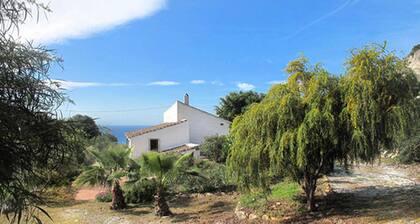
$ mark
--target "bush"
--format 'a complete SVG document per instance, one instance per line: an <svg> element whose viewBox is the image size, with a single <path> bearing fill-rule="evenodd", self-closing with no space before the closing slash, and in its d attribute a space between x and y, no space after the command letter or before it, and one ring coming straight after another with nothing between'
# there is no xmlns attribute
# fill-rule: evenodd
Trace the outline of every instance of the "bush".
<svg viewBox="0 0 420 224"><path fill-rule="evenodd" d="M150 202L154 200L154 195L156 191L156 184L152 181L146 179L142 179L142 180L132 183L128 182L123 186L123 190L125 193L126 202L129 203L137 203Z"/></svg>
<svg viewBox="0 0 420 224"><path fill-rule="evenodd" d="M207 137L203 143L199 148L202 155L213 161L224 164L226 161L227 156L229 152L229 149L230 143L227 137L228 136L220 136L216 135L216 136Z"/></svg>
<svg viewBox="0 0 420 224"><path fill-rule="evenodd" d="M106 192L101 192L96 195L96 201L101 202L111 202L112 200L112 193L109 191L104 191Z"/></svg>
<svg viewBox="0 0 420 224"><path fill-rule="evenodd" d="M199 170L201 177L194 177L182 178L177 181L178 185L176 191L186 192L193 193L216 192L225 191L231 191L235 189L235 186L230 183L226 175L226 169L225 165L219 164L213 161L207 160L201 160L196 164Z"/></svg>

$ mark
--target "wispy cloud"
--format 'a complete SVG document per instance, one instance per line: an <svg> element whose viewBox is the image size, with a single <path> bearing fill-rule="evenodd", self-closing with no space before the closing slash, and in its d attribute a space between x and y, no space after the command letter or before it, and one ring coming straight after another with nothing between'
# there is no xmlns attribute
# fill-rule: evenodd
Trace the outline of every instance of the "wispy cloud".
<svg viewBox="0 0 420 224"><path fill-rule="evenodd" d="M190 83L193 84L204 84L207 82L204 80L191 80Z"/></svg>
<svg viewBox="0 0 420 224"><path fill-rule="evenodd" d="M272 85L277 84L283 84L287 82L287 80L273 80L266 83Z"/></svg>
<svg viewBox="0 0 420 224"><path fill-rule="evenodd" d="M40 43L45 43L58 42L69 39L78 38L83 38L99 32L109 30L115 27L126 23L132 20L144 18L152 15L165 7L166 0L75 0L39 0L51 7L52 13L40 14L38 20L36 15L28 20L20 29L19 36L26 39L33 40Z"/></svg>
<svg viewBox="0 0 420 224"><path fill-rule="evenodd" d="M59 80L51 80L52 83L49 84L54 85L58 87L59 88L69 90L81 88L94 87L111 87L128 86L133 85L135 84L125 83L111 83L91 82L79 82L75 81Z"/></svg>
<svg viewBox="0 0 420 224"><path fill-rule="evenodd" d="M162 86L171 86L178 85L181 83L174 81L154 81L156 82L151 82L146 85Z"/></svg>
<svg viewBox="0 0 420 224"><path fill-rule="evenodd" d="M310 22L299 28L298 30L291 34L285 37L284 39L289 39L294 37L301 33L307 29L328 18L336 14L347 7L347 6L355 4L361 0L348 0L333 10Z"/></svg>
<svg viewBox="0 0 420 224"><path fill-rule="evenodd" d="M242 82L238 83L237 82L237 86L240 90L247 91L254 89L255 89L255 86L253 84Z"/></svg>
<svg viewBox="0 0 420 224"><path fill-rule="evenodd" d="M222 82L218 81L214 80L216 81L213 81L209 82L213 85L222 86L225 84Z"/></svg>

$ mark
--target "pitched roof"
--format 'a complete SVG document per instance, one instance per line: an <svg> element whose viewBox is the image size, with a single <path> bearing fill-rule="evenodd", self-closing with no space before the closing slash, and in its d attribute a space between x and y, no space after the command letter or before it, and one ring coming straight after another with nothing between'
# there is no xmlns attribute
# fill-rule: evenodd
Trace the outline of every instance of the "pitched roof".
<svg viewBox="0 0 420 224"><path fill-rule="evenodd" d="M187 120L183 119L185 120L183 120L176 122L168 122L145 128L125 133L125 136L129 138L135 137L141 135L152 132L169 127L186 122Z"/></svg>
<svg viewBox="0 0 420 224"><path fill-rule="evenodd" d="M222 120L230 124L233 123L223 118L217 116L213 114L208 112L192 106L188 104L186 104L178 100L175 102L177 102L183 105L193 109L202 113L205 113L206 114Z"/></svg>

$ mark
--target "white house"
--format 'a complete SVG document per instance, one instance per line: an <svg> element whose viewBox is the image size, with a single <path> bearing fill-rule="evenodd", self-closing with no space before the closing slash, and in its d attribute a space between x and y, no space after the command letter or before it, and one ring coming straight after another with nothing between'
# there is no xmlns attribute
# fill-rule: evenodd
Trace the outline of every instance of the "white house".
<svg viewBox="0 0 420 224"><path fill-rule="evenodd" d="M189 97L187 93L184 98L184 102L177 101L163 113L163 123L150 127L125 133L128 142L128 146L132 148L133 152L132 156L135 158L146 152L152 151L165 152L178 152L182 153L194 151L196 157L200 153L195 149L203 142L206 137L216 135L224 135L228 134L231 122L218 117L212 114L189 105Z"/></svg>

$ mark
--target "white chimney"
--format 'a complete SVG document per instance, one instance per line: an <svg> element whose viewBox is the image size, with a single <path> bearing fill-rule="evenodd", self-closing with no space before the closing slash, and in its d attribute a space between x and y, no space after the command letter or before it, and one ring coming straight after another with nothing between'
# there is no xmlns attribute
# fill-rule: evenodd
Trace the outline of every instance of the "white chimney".
<svg viewBox="0 0 420 224"><path fill-rule="evenodd" d="M187 92L184 96L184 104L189 105L189 96Z"/></svg>

